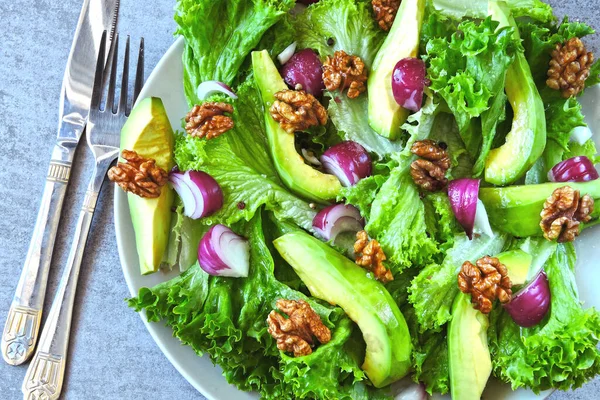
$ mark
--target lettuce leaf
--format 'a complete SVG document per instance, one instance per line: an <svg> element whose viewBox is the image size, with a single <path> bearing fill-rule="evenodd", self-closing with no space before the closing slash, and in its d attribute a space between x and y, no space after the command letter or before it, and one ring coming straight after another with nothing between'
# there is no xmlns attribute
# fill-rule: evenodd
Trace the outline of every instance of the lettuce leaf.
<svg viewBox="0 0 600 400"><path fill-rule="evenodd" d="M549 280L551 295L551 307L548 315L540 325L532 328L520 328L500 306L490 316L489 342L495 376L511 384L514 390L519 387L529 387L536 393L551 388L565 390L577 388L600 372L600 352L597 347L600 336L600 315L594 308L582 309L578 295L574 275L575 251L571 244L559 244L544 268Z"/></svg>
<svg viewBox="0 0 600 400"><path fill-rule="evenodd" d="M346 53L359 56L369 68L381 44L385 37L385 33L378 27L372 15L371 3L367 1L341 0L322 0L307 9L297 17L295 24L296 38L299 48L310 48L318 52L322 58L332 55L336 50L344 50Z"/></svg>
<svg viewBox="0 0 600 400"><path fill-rule="evenodd" d="M464 17L469 17L483 19L487 17L488 13L488 2L497 0L432 0L435 8L447 15L451 16L457 19ZM528 17L535 20L543 22L552 22L555 18L551 6L540 0L505 0L505 2L510 8L512 13L515 18L522 17Z"/></svg>
<svg viewBox="0 0 600 400"><path fill-rule="evenodd" d="M434 393L444 394L449 392L449 365L447 339L445 328L440 332L429 330L421 332L419 328L419 324L414 309L410 304L406 304L401 309L409 328L413 346L412 360L413 364L413 372L412 379L416 382L424 384L426 390L431 396Z"/></svg>
<svg viewBox="0 0 600 400"><path fill-rule="evenodd" d="M322 0L307 9L296 18L295 25L297 43L300 48L311 48L317 51L322 59L333 54L336 50L344 50L349 54L358 55L369 68L385 36L384 32L378 27L373 17L370 2L347 0ZM355 141L361 144L369 151L381 158L401 150L403 146L398 142L393 142L377 134L368 124L367 93L355 99L350 99L344 94L336 91L326 93L329 99L328 112L336 128L341 139Z"/></svg>
<svg viewBox="0 0 600 400"><path fill-rule="evenodd" d="M201 82L209 80L218 80L231 86L246 57L258 44L265 32L282 18L296 3L292 0L253 0L249 1L235 0L231 1L217 0L212 1L178 0L175 9L175 20L178 25L176 32L187 40L183 58L184 70L184 90L190 106L200 103L195 91Z"/></svg>
<svg viewBox="0 0 600 400"><path fill-rule="evenodd" d="M600 162L600 156L598 153L595 143L593 139L590 139L581 145L575 142L570 143L569 150L564 153L563 159L566 159L578 156L585 156L589 158L594 164Z"/></svg>
<svg viewBox="0 0 600 400"><path fill-rule="evenodd" d="M397 153L391 157L398 164L391 171L389 176L373 199L365 228L369 235L379 241L387 257L394 275L413 265L426 265L439 252L437 242L428 235L425 219L425 207L420 198L419 192L410 175L410 165L414 158L410 151L410 147L414 141L427 138L431 133L435 119L439 111L438 106L428 99L424 107L418 112L410 116L402 128L411 134L405 149L401 153Z"/></svg>
<svg viewBox="0 0 600 400"><path fill-rule="evenodd" d="M164 320L173 330L175 336L199 354L208 353L212 361L220 365L227 380L242 390L258 391L264 399L296 398L353 399L387 398L385 390L375 390L365 385L365 374L360 368L365 345L359 331L340 308L321 304L277 281L274 276L275 267L264 238L261 216L258 212L249 223L236 224L235 231L250 239L250 269L248 278L240 279L209 276L201 270L197 264L178 277L152 288L142 288L137 298L129 299L129 305L139 311L144 309L149 321ZM302 299L310 303L326 325L332 329L332 339L329 343L320 345L311 355L295 358L279 352L273 339L267 332L266 318L279 298Z"/></svg>
<svg viewBox="0 0 600 400"><path fill-rule="evenodd" d="M280 181L269 154L262 110L262 101L251 77L238 88L238 99L233 101L235 127L225 134L210 140L194 138L186 134L180 134L177 138L175 148L175 158L180 170L201 170L212 176L220 185L224 194L224 207L215 214L201 220L203 224L221 223L229 225L241 220L249 221L263 204L280 219L292 222L308 230L312 229L312 222L315 212L308 204L288 191Z"/></svg>
<svg viewBox="0 0 600 400"><path fill-rule="evenodd" d="M430 237L434 238L440 245L440 249L444 252L453 246L455 234L461 232L462 228L456 219L448 198L448 196L444 193L437 192L428 194L422 199L425 206L425 222L427 226L427 230Z"/></svg>
<svg viewBox="0 0 600 400"><path fill-rule="evenodd" d="M441 265L434 263L426 266L413 281L409 290L410 294L409 299L414 306L421 331L429 329L439 331L445 323L451 319L450 310L454 299L459 290L457 284L457 275L462 265L466 261L474 262L481 257L488 255L494 255L501 252L507 239L506 235L495 232L494 238L490 238L486 235L476 236L471 240L463 233L455 235L453 247L447 251L446 255Z"/></svg>
<svg viewBox="0 0 600 400"><path fill-rule="evenodd" d="M504 92L505 75L508 67L512 62L519 45L514 36L514 29L509 27L497 29L498 24L489 17L480 22L465 20L459 24L456 31L449 37L443 34L444 30L440 25L446 24L444 17L431 15L426 22L424 30L427 35L439 33L443 36L430 38L425 47L426 53L423 57L428 66L427 72L431 83L430 88L444 99L456 119L461 137L470 155L476 160L473 170L473 175L478 176L483 172L485 160L493 142L498 123L505 119L506 96Z"/></svg>

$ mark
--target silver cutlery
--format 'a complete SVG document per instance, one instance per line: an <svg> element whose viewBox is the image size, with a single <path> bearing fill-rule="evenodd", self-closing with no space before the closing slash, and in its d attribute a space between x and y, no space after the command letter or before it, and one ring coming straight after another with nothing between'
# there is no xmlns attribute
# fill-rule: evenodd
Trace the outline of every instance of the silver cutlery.
<svg viewBox="0 0 600 400"><path fill-rule="evenodd" d="M104 63L107 35L105 31L100 45L87 128L87 144L93 154L95 162L93 173L86 192L67 262L48 316L41 334L40 341L21 387L26 400L41 399L53 400L58 398L61 392L67 356L73 307L80 268L87 239L100 190L106 174L113 161L119 156L120 131L143 85L144 51L143 38L140 44L133 98L130 106L128 100L129 51L130 41L128 36L125 49L119 104L114 104L115 99L118 57L118 35L116 35L109 52L108 62L111 67L105 71ZM107 94L104 108L101 107L106 78L109 73Z"/></svg>
<svg viewBox="0 0 600 400"><path fill-rule="evenodd" d="M26 258L7 318L0 343L0 350L6 363L18 365L26 361L32 353L37 340L42 313L50 265L63 202L66 192L76 148L87 121L94 77L94 68L97 52L96 46L105 30L109 30L111 41L118 21L119 0L84 0L68 60L61 90L57 141L53 150L42 199L33 233Z"/></svg>

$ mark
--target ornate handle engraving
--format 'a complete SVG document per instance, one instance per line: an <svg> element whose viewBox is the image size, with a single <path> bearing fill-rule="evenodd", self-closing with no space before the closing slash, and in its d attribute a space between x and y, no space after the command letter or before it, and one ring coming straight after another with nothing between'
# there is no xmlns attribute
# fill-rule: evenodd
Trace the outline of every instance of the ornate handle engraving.
<svg viewBox="0 0 600 400"><path fill-rule="evenodd" d="M2 343L2 354L6 362L12 365L18 365L24 362L31 354L35 346L35 341L39 329L41 318L41 310L13 305L10 309L4 332Z"/></svg>
<svg viewBox="0 0 600 400"><path fill-rule="evenodd" d="M47 180L57 182L67 183L69 180L71 168L71 164L52 160L49 167L47 178Z"/></svg>
<svg viewBox="0 0 600 400"><path fill-rule="evenodd" d="M64 359L60 357L46 353L41 352L36 354L28 370L27 375L23 383L22 392L23 390L25 400L57 400L61 392L63 382L65 366Z"/></svg>

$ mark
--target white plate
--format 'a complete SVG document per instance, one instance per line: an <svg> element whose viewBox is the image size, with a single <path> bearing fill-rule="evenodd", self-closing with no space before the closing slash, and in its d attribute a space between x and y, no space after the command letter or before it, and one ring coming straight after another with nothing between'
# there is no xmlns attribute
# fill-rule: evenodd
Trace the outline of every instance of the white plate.
<svg viewBox="0 0 600 400"><path fill-rule="evenodd" d="M221 374L221 369L213 365L207 356L198 357L190 347L181 345L178 339L174 338L171 330L162 323L148 323L144 314L142 318L149 332L165 355L177 369L193 386L210 400L225 399L255 399L259 397L255 394L238 391L233 385L229 385ZM172 125L177 128L188 110L182 82L182 55L184 47L183 39L179 39L171 47L160 61L148 79L140 95L140 99L153 96L162 98ZM178 272L160 273L144 276L140 275L138 258L135 247L134 233L130 218L126 195L120 190L115 190L114 202L115 222L118 249L123 271L131 295L135 296L141 287L150 287L176 276ZM600 229L596 227L588 230L575 242L579 256L577 277L582 299L590 306L600 307L600 292L595 288L600 274L597 260L599 255ZM588 90L583 101L585 114L594 117L587 120L593 130L600 130L600 100L600 86ZM543 394L538 397L529 391L511 392L508 385L489 385L483 399L517 399L522 400L544 398Z"/></svg>

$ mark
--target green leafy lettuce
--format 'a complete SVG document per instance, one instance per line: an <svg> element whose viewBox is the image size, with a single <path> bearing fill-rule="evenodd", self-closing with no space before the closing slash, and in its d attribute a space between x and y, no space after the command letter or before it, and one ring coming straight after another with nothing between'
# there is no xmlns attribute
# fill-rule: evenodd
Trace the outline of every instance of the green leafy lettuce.
<svg viewBox="0 0 600 400"><path fill-rule="evenodd" d="M212 176L221 186L224 196L224 207L213 215L200 220L205 224L221 223L229 225L243 219L250 220L258 209L263 205L280 219L290 221L306 229L311 229L315 211L309 207L308 203L300 199L288 191L280 181L269 154L262 110L262 101L251 77L238 88L238 99L233 102L234 109L233 118L235 127L226 134L210 140L195 138L182 133L177 137L175 149L175 158L180 170L201 170Z"/></svg>
<svg viewBox="0 0 600 400"><path fill-rule="evenodd" d="M392 271L394 275L406 268L416 265L424 265L430 262L433 256L439 252L436 240L428 235L425 217L425 207L420 198L419 192L410 175L410 165L414 158L410 151L410 146L414 141L424 139L430 135L439 108L429 99L424 107L417 113L411 115L403 127L410 135L405 151L391 156L397 165L390 171L389 175L373 199L365 228L369 235L379 241L392 267Z"/></svg>
<svg viewBox="0 0 600 400"><path fill-rule="evenodd" d="M531 388L536 393L551 388L566 390L579 387L588 380L600 373L600 353L597 347L600 336L600 315L594 308L582 309L578 295L574 275L575 251L571 244L559 244L555 252L544 267L549 281L551 296L551 304L549 314L538 326L531 328L520 328L501 307L491 313L488 335L495 375L511 384L513 388L524 387Z"/></svg>
<svg viewBox="0 0 600 400"><path fill-rule="evenodd" d="M298 16L295 25L297 43L300 48L310 48L316 50L323 59L328 56L332 56L335 51L342 50L350 54L359 56L369 68L385 36L383 31L378 27L372 15L372 9L370 2L349 0L322 0L308 8ZM356 141L380 158L402 149L401 143L392 142L376 133L368 124L367 101L367 95L363 94L359 98L349 99L345 94L335 91L327 94L329 100L328 112L342 139Z"/></svg>
<svg viewBox="0 0 600 400"><path fill-rule="evenodd" d="M284 16L296 3L292 0L235 0L231 1L217 0L212 1L178 0L176 7L175 20L178 25L176 32L187 40L183 58L184 70L184 90L190 106L199 102L195 91L200 83L209 80L216 80L232 85L246 57L259 43L264 33Z"/></svg>
<svg viewBox="0 0 600 400"><path fill-rule="evenodd" d="M434 393L444 394L449 392L449 365L447 339L445 327L439 332L431 330L420 332L419 325L414 309L410 304L406 304L401 309L409 327L413 346L412 360L414 369L412 377L414 381L424 384L426 391L431 395Z"/></svg>
<svg viewBox="0 0 600 400"><path fill-rule="evenodd" d="M434 11L424 23L425 53L423 57L427 64L428 77L431 81L430 89L443 98L452 112L458 125L460 135L470 156L476 160L472 173L477 176L483 172L485 160L494 140L498 123L505 119L506 96L504 90L506 71L514 59L515 52L520 46L514 35L514 29L510 27L498 29L498 24L489 17L480 22L469 20L462 21L454 32L449 35L449 29L454 28L447 18Z"/></svg>
<svg viewBox="0 0 600 400"><path fill-rule="evenodd" d="M488 13L488 1L496 1L494 0L432 0L435 8L447 15L459 19L466 16L469 17L483 19L487 17ZM540 0L505 0L505 2L510 9L514 17L528 17L535 20L543 22L552 22L555 18L550 5Z"/></svg>
<svg viewBox="0 0 600 400"><path fill-rule="evenodd" d="M141 288L137 298L129 299L129 305L139 311L145 309L148 320L154 322L162 320L173 329L174 335L185 344L189 345L199 354L207 353L213 361L222 367L225 378L242 390L258 391L264 399L298 398L347 399L373 399L388 398L384 390L375 390L365 385L366 376L360 368L364 355L365 346L359 331L341 309L319 303L292 289L274 278L275 266L264 237L261 216L258 212L250 222L237 224L233 227L238 233L248 238L250 243L250 265L249 276L244 279L227 278L210 276L201 270L197 264L178 277L152 288ZM320 316L322 320L332 331L332 340L328 343L319 345L311 355L294 358L278 351L274 340L267 331L266 318L280 298L306 300Z"/></svg>

